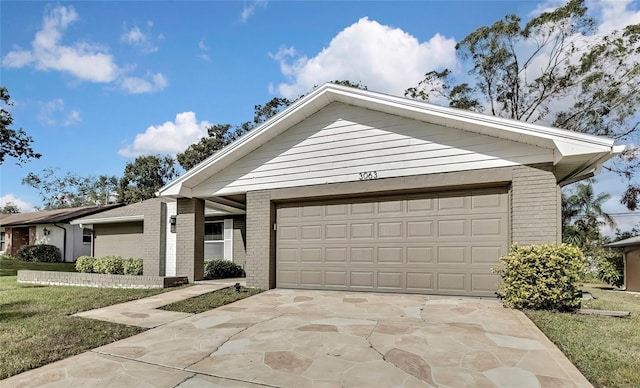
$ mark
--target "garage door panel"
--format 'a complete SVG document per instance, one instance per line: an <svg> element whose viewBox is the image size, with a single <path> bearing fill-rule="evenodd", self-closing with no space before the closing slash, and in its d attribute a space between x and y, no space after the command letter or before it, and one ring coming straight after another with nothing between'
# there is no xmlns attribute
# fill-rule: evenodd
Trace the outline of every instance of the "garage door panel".
<svg viewBox="0 0 640 388"><path fill-rule="evenodd" d="M425 292L434 290L434 282L433 284L434 275L433 273L423 272L406 272L406 281L405 285L407 290L421 291Z"/></svg>
<svg viewBox="0 0 640 388"><path fill-rule="evenodd" d="M349 275L350 275L349 279L350 287L357 288L361 288L374 289L374 271L350 271Z"/></svg>
<svg viewBox="0 0 640 388"><path fill-rule="evenodd" d="M407 252L406 256L407 258L407 264L429 264L433 263L433 247L429 246L412 246L406 248Z"/></svg>
<svg viewBox="0 0 640 388"><path fill-rule="evenodd" d="M325 286L333 287L337 287L343 289L347 288L348 284L347 280L348 278L348 274L346 270L344 271L325 271L325 275L324 282Z"/></svg>
<svg viewBox="0 0 640 388"><path fill-rule="evenodd" d="M406 237L409 239L419 239L431 237L434 237L434 229L432 220L426 220L422 221L407 221L407 225L406 228L407 232Z"/></svg>
<svg viewBox="0 0 640 388"><path fill-rule="evenodd" d="M378 222L378 238L381 239L399 238L403 238L403 222L399 221L392 222Z"/></svg>
<svg viewBox="0 0 640 388"><path fill-rule="evenodd" d="M466 256L466 246L437 246L437 257L436 262L439 264L450 264L454 263L459 264L463 264L467 263Z"/></svg>
<svg viewBox="0 0 640 388"><path fill-rule="evenodd" d="M491 268L500 266L498 258L508 252L509 209L506 189L494 190L469 190L462 192L396 196L371 200L359 199L337 203L288 204L277 208L276 255L276 282L278 287L320 289L430 293L438 294L492 296L497 287L497 276L491 273Z"/></svg>
<svg viewBox="0 0 640 388"><path fill-rule="evenodd" d="M350 226L350 239L374 239L374 223L352 223Z"/></svg>
<svg viewBox="0 0 640 388"><path fill-rule="evenodd" d="M397 264L404 264L403 247L378 247L377 253L378 263Z"/></svg>
<svg viewBox="0 0 640 388"><path fill-rule="evenodd" d="M347 247L339 247L337 248L325 248L324 253L325 262L329 264L334 263L347 263Z"/></svg>
<svg viewBox="0 0 640 388"><path fill-rule="evenodd" d="M348 236L348 226L345 222L341 224L331 224L325 225L325 239L330 240L337 240L335 239L343 240L347 240Z"/></svg>
<svg viewBox="0 0 640 388"><path fill-rule="evenodd" d="M402 290L404 288L402 280L403 276L402 272L377 272L377 288L390 289Z"/></svg>
<svg viewBox="0 0 640 388"><path fill-rule="evenodd" d="M386 216L401 216L404 212L404 201L390 201L386 202L382 202L378 203L378 214Z"/></svg>

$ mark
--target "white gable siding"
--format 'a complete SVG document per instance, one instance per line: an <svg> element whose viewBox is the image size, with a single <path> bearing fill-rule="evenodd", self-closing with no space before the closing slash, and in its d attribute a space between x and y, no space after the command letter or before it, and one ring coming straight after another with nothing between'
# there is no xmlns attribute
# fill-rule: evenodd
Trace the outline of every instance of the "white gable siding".
<svg viewBox="0 0 640 388"><path fill-rule="evenodd" d="M360 172L375 171L379 180L383 178L538 163L553 161L552 150L413 120L338 103L332 103L317 113L291 128L193 189L192 194L198 196L222 195L254 190L354 181L360 180Z"/></svg>

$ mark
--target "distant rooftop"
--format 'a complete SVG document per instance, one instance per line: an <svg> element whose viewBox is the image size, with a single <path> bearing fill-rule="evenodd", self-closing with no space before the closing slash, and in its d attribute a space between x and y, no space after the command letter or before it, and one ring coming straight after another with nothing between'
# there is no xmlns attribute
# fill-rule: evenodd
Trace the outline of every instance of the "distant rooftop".
<svg viewBox="0 0 640 388"><path fill-rule="evenodd" d="M77 218L93 214L120 207L123 204L112 204L114 205L96 206L90 206L74 208L69 208L23 213L4 215L0 216L0 226L4 227L15 226L21 226L56 223L66 223Z"/></svg>

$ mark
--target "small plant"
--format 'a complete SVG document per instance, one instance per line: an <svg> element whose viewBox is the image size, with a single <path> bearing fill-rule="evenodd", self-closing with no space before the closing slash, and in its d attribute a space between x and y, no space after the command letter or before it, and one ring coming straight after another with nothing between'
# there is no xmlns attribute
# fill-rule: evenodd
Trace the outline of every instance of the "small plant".
<svg viewBox="0 0 640 388"><path fill-rule="evenodd" d="M110 274L124 274L123 261L121 257L117 256L106 256L101 258L95 259L93 267L95 273Z"/></svg>
<svg viewBox="0 0 640 388"><path fill-rule="evenodd" d="M139 258L130 258L128 259L123 259L123 273L126 275L143 275L143 259Z"/></svg>
<svg viewBox="0 0 640 388"><path fill-rule="evenodd" d="M205 277L209 279L231 278L236 277L241 277L245 276L244 270L237 264L227 260L221 260L217 259L206 262L205 267Z"/></svg>
<svg viewBox="0 0 640 388"><path fill-rule="evenodd" d="M94 271L94 264L96 260L94 257L88 256L80 256L76 261L75 267L77 272L86 273L93 273Z"/></svg>
<svg viewBox="0 0 640 388"><path fill-rule="evenodd" d="M59 248L53 245L43 244L39 244L37 245L25 245L21 247L18 251L17 255L20 260L30 262L61 262L62 260L61 252Z"/></svg>
<svg viewBox="0 0 640 388"><path fill-rule="evenodd" d="M582 252L579 248L569 245L563 244L561 245L539 245L523 246L513 245L509 254L500 258L504 268L494 270L502 279L499 285L499 291L503 295L505 305L512 308L525 309L571 311L580 307L581 294L579 288L580 283L584 277L586 260Z"/></svg>

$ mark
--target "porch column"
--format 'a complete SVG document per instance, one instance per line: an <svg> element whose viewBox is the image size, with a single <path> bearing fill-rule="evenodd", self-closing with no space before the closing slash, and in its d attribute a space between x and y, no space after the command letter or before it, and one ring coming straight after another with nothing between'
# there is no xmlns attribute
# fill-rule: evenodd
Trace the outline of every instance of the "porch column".
<svg viewBox="0 0 640 388"><path fill-rule="evenodd" d="M255 191L246 193L246 261L245 265L246 279L247 286L265 289L270 289L275 287L275 256L274 233L272 223L275 218L275 208L271 201L271 195L270 191Z"/></svg>
<svg viewBox="0 0 640 388"><path fill-rule="evenodd" d="M166 204L158 201L147 201L144 208L143 245L144 249L143 262L143 274L151 276L164 276L165 268L165 246L166 228L165 224L166 214Z"/></svg>
<svg viewBox="0 0 640 388"><path fill-rule="evenodd" d="M187 276L189 281L202 280L204 276L204 200L196 198L177 198L176 248L176 276Z"/></svg>

